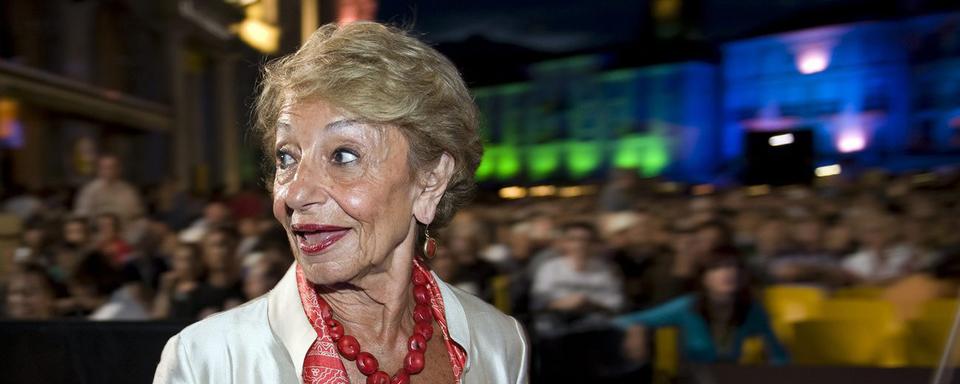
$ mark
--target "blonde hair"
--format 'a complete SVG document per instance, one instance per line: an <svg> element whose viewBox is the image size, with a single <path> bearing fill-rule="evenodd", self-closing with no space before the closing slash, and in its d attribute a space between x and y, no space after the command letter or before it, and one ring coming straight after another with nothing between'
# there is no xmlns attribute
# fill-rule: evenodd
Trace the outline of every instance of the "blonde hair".
<svg viewBox="0 0 960 384"><path fill-rule="evenodd" d="M255 128L262 138L265 152L272 154L279 114L285 104L316 100L322 100L364 121L397 127L404 135L410 146L409 164L413 172L431 167L446 152L455 162L454 172L438 205L432 226L441 227L451 218L454 212L471 198L475 185L473 177L482 155L482 144L478 132L478 112L471 96L454 65L437 51L398 29L373 22L357 22L344 25L327 24L318 29L297 52L268 63L264 68L260 91L255 108Z"/></svg>

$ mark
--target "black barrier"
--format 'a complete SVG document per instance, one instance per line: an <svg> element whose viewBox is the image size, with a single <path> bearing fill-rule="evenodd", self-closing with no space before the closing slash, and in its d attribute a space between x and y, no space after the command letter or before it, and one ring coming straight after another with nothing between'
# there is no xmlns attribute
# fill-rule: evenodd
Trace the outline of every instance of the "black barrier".
<svg viewBox="0 0 960 384"><path fill-rule="evenodd" d="M150 383L163 348L167 340L188 324L183 322L101 322L79 321L23 322L5 322L0 322L0 383L23 384L50 383L104 384L117 383Z"/></svg>

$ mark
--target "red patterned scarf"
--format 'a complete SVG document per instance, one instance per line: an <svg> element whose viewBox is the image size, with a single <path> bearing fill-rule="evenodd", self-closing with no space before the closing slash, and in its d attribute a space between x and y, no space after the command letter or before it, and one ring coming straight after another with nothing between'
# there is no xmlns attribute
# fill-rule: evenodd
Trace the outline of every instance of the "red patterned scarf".
<svg viewBox="0 0 960 384"><path fill-rule="evenodd" d="M311 325L319 335L308 350L304 359L302 375L303 382L309 384L349 384L349 379L342 361L326 326L321 320L319 309L318 298L315 286L306 279L299 262L296 267L296 276L298 289L304 311ZM459 384L466 361L466 353L450 336L445 317L444 305L440 291L434 276L420 261L415 259L414 268L424 273L429 279L428 287L432 296L432 311L442 334L451 362L455 382Z"/></svg>

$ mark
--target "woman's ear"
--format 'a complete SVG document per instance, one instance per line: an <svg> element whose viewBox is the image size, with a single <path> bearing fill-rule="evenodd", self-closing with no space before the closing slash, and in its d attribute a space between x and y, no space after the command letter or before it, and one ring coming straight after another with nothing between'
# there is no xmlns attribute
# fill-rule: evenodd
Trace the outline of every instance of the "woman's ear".
<svg viewBox="0 0 960 384"><path fill-rule="evenodd" d="M414 202L413 209L413 213L419 223L430 224L435 217L437 205L445 192L448 184L453 174L455 166L455 161L448 153L444 152L436 163L421 179L421 191Z"/></svg>

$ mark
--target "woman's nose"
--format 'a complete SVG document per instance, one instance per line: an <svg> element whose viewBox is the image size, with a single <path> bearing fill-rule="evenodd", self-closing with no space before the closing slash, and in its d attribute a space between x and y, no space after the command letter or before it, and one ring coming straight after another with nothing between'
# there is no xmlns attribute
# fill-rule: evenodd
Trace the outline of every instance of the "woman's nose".
<svg viewBox="0 0 960 384"><path fill-rule="evenodd" d="M288 208L295 211L304 211L308 210L312 207L318 207L324 204L329 198L328 188L327 188L329 177L323 171L322 167L308 166L302 163L288 186L285 198L285 202Z"/></svg>

